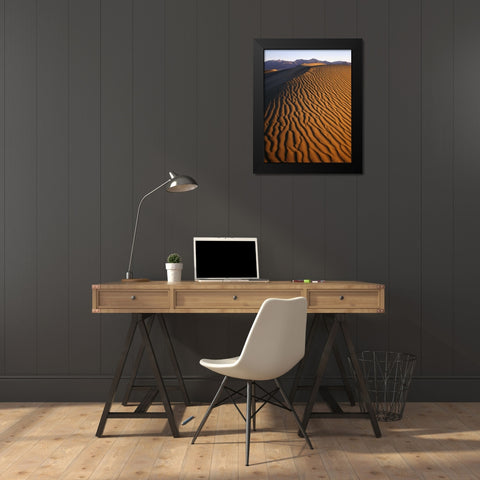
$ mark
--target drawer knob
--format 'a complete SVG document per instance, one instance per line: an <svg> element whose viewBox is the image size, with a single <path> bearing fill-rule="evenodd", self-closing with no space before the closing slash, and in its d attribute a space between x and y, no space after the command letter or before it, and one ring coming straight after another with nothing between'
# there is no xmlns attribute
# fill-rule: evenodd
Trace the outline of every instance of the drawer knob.
<svg viewBox="0 0 480 480"><path fill-rule="evenodd" d="M342 295L340 295L339 299L342 300L344 300L344 296Z"/></svg>
<svg viewBox="0 0 480 480"><path fill-rule="evenodd" d="M235 295L233 295L233 300L237 300L238 297Z"/></svg>
<svg viewBox="0 0 480 480"><path fill-rule="evenodd" d="M131 297L131 300L135 300L136 298L135 294L134 296L133 294Z"/></svg>

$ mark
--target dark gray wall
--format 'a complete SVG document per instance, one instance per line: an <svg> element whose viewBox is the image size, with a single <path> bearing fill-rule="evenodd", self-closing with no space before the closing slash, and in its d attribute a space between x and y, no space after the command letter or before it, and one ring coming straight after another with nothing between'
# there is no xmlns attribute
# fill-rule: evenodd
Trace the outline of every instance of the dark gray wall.
<svg viewBox="0 0 480 480"><path fill-rule="evenodd" d="M135 209L141 195L164 180L169 169L195 176L201 188L182 196L159 192L144 204L137 243L135 273L155 279L165 279L163 263L168 252L178 251L185 257L185 279L192 279L192 236L197 235L259 236L262 274L274 280L296 278L354 279L386 283L387 314L354 316L350 324L358 348L388 349L416 353L418 360L412 399L479 399L480 296L476 291L480 241L478 188L480 168L479 99L480 2L469 0L0 0L0 202L0 400L103 399L128 324L128 316L91 315L90 284L120 279L126 270ZM258 37L360 37L364 39L364 171L363 175L253 176L252 171L252 39ZM244 340L252 315L168 317L184 373L195 398L205 372L196 364L199 356L234 353Z"/></svg>

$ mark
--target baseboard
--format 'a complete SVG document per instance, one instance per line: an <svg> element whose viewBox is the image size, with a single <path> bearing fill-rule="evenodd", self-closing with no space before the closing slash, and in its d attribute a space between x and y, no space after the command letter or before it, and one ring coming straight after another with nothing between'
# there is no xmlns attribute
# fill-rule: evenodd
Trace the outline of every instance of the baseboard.
<svg viewBox="0 0 480 480"><path fill-rule="evenodd" d="M2 376L0 380L0 402L101 402L105 400L112 378L108 376ZM408 401L480 401L480 377L417 377L413 379L408 397ZM210 401L221 380L217 377L185 377L185 383L192 402L206 402ZM178 390L169 388L169 396L173 402L183 400ZM299 391L296 397L296 401L301 402L306 401L307 391ZM165 380L167 387L173 387L176 382L174 378L168 376ZM291 382L291 378L285 377L282 382L288 392ZM120 396L126 387L127 379L122 379L119 389ZM339 383L339 379L329 378L325 380L330 384ZM152 379L144 378L141 382L149 383Z"/></svg>

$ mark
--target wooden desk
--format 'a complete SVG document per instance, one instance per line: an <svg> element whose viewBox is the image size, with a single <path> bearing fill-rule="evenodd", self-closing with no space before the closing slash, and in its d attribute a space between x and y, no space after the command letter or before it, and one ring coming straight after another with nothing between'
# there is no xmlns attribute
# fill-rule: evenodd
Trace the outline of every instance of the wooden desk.
<svg viewBox="0 0 480 480"><path fill-rule="evenodd" d="M145 282L118 282L92 285L92 312L97 313L133 313L134 315L97 431L97 436L102 436L107 418L130 417L148 417L167 418L173 435L178 437L178 430L175 424L168 397L149 335L149 330L155 314L159 316L163 330L167 337L178 379L187 404L188 397L163 317L163 313L256 313L266 298L290 298L298 296L306 297L308 302L308 312L318 314L383 313L385 308L384 285L371 283L351 281L330 281L315 283L297 283L282 281L260 282L194 282L188 281L169 284L163 281ZM142 355L147 350L155 376L156 388L149 391L135 412L127 413L109 412L137 329L140 330L143 342L136 360L129 391L131 390ZM310 418L322 415L312 410L331 351L338 357L335 345L337 334L342 333L355 370L360 381L359 389L362 401L367 406L367 412L354 415L369 417L376 436L381 436L353 346L344 324L342 315L332 315L333 320L311 392L303 420L305 428ZM165 409L165 413L146 412L158 392ZM347 416L336 406L329 403L333 413L328 416Z"/></svg>

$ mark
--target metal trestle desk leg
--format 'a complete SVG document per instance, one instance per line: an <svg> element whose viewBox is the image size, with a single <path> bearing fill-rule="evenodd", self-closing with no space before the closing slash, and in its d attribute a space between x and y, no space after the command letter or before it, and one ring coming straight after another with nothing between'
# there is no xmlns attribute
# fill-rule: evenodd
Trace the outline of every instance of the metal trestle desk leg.
<svg viewBox="0 0 480 480"><path fill-rule="evenodd" d="M329 331L328 337L319 362L313 386L304 412L302 423L303 428L306 430L310 418L365 418L370 420L374 434L378 438L382 436L375 413L369 397L362 370L358 361L354 346L348 333L343 316L338 314L333 317L333 323ZM360 402L365 406L366 412L344 412L332 396L331 398L325 397L325 391L326 387L321 386L322 380L326 370L329 358L336 348L335 343L337 335L341 332L357 378L360 398ZM313 408L319 392L325 399L330 408L331 412L314 412ZM345 383L346 379L345 370L341 370L341 374ZM334 354L338 362L341 358L338 352ZM353 398L349 395L351 403Z"/></svg>
<svg viewBox="0 0 480 480"><path fill-rule="evenodd" d="M177 381L177 385L169 385L169 387L177 387L181 390L183 397L185 406L191 405L187 390L183 379L170 335L163 314L144 314L146 319L146 327L149 335L156 318L161 329L162 337L167 340L167 345L170 356L171 362L174 368ZM139 369L145 350L145 341L140 345L133 367L133 371L122 402L126 406L129 402L132 391L137 390L150 390L155 388L154 386L146 385L137 385L136 382Z"/></svg>
<svg viewBox="0 0 480 480"><path fill-rule="evenodd" d="M322 319L328 336L330 330L329 319L334 318L334 314L315 314L308 333L307 338L305 352L304 356L298 365L289 396L290 401L293 403L298 390L306 390L310 391L312 385L301 385L300 383L304 370L306 359L312 355L314 350L314 342L318 331L321 329ZM355 398L346 371L344 360L336 342L334 342L332 347L336 362L338 368L343 382L341 385L329 386L320 386L319 393L332 411L340 413L343 412L332 395L330 390L340 390L345 391L351 406L355 406Z"/></svg>
<svg viewBox="0 0 480 480"><path fill-rule="evenodd" d="M175 423L174 416L152 344L150 340L149 329L146 324L147 315L143 314L134 314L131 322L122 353L115 372L110 389L99 424L97 429L96 436L101 437L104 431L107 419L110 418L166 418L173 436L178 438L179 434L178 429ZM155 380L155 392L150 391L134 412L111 412L111 407L114 400L123 371L137 330L139 330L142 338L142 353L146 350L149 357ZM146 411L158 393L165 411L163 412L148 412Z"/></svg>

